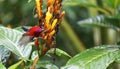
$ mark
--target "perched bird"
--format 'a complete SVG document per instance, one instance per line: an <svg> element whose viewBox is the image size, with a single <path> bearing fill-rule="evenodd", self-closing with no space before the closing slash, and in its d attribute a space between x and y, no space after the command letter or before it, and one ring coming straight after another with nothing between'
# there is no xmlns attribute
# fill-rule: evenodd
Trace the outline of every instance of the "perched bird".
<svg viewBox="0 0 120 69"><path fill-rule="evenodd" d="M28 29L27 27L23 26L22 27L22 28L26 33L23 34L19 41L19 45L21 46L25 46L26 45L33 40L34 37L40 37L42 32L44 29L40 28L40 26L33 26L32 28Z"/></svg>

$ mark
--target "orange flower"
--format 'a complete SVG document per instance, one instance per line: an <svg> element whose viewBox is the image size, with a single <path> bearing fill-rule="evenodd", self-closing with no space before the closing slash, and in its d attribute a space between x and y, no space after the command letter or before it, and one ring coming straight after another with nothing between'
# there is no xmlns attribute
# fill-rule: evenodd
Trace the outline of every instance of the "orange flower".
<svg viewBox="0 0 120 69"><path fill-rule="evenodd" d="M60 26L62 19L65 13L65 11L61 11L62 7L62 0L48 0L47 3L47 12L46 10L45 14L43 14L44 12L42 10L42 4L43 0L35 0L36 4L36 10L39 20L39 25L35 26L31 27L33 28L28 29L24 27L23 28L26 32L26 34L25 32L20 40L19 45L25 45L30 42L33 38L36 38L35 42L34 42L36 47L38 50L38 55L42 55L46 54L46 53L50 48L54 48L56 44L56 35L58 31L58 27ZM33 69L35 68L35 64L38 62L39 58L38 56L34 61L33 66L30 68ZM39 54L39 49L41 52L41 54Z"/></svg>
<svg viewBox="0 0 120 69"><path fill-rule="evenodd" d="M57 40L53 39L54 38L56 33L57 33L57 29L56 29L61 23L63 15L64 17L65 11L62 11L61 13L62 3L61 5L62 0L48 0L47 3L47 10L44 17L43 18L43 14L42 11L43 13L41 6L42 8L42 0L36 0L36 3L37 13L40 20L39 19L40 24L39 22L40 26L40 28L44 29L44 30L41 35L40 37L42 37L42 39L46 41L44 45L47 45L45 46L44 46L42 51L44 52L44 55L52 46L53 48L56 43L56 41Z"/></svg>
<svg viewBox="0 0 120 69"><path fill-rule="evenodd" d="M42 0L34 0L36 1L36 5L37 13L39 18L42 18Z"/></svg>

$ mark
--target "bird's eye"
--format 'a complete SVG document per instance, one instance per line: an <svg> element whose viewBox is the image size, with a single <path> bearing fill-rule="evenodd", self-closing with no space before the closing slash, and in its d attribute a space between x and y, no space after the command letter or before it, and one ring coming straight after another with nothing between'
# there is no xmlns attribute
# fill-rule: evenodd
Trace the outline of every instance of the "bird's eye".
<svg viewBox="0 0 120 69"><path fill-rule="evenodd" d="M45 29L40 28L36 31L39 32L41 32Z"/></svg>

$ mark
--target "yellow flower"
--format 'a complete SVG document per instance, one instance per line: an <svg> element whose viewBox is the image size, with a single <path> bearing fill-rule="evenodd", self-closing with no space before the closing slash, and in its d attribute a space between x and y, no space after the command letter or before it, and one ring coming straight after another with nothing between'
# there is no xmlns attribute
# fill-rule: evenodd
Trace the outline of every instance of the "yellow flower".
<svg viewBox="0 0 120 69"><path fill-rule="evenodd" d="M47 12L46 10L44 18L43 15L42 11L43 13L42 8L42 0L36 0L36 4L37 12L38 15L40 20L41 20L43 21L39 21L40 25L40 27L44 29L44 30L41 35L42 39L45 40L45 44L43 45L45 45L42 50L43 53L45 54L50 48L54 47L54 46L56 43L55 38L54 40L55 34L56 34L58 30L56 28L58 27L58 25L59 27L62 20L63 15L64 17L65 11L63 11L61 12L62 5L61 4L62 0L47 0Z"/></svg>
<svg viewBox="0 0 120 69"><path fill-rule="evenodd" d="M49 25L51 17L52 19L52 14L48 11L46 14L45 23L45 25L47 28L51 25Z"/></svg>
<svg viewBox="0 0 120 69"><path fill-rule="evenodd" d="M36 1L36 5L37 13L39 18L42 18L42 0L34 0Z"/></svg>
<svg viewBox="0 0 120 69"><path fill-rule="evenodd" d="M52 24L51 29L52 31L54 29L57 24L57 21L59 20L55 19Z"/></svg>

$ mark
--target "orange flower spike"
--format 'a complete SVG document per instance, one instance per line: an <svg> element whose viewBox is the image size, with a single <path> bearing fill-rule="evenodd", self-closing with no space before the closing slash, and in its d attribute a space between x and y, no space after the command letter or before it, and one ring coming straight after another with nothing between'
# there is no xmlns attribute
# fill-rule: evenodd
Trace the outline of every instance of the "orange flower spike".
<svg viewBox="0 0 120 69"><path fill-rule="evenodd" d="M48 39L47 38L47 34L45 37L44 35L44 40Z"/></svg>
<svg viewBox="0 0 120 69"><path fill-rule="evenodd" d="M57 0L55 5L54 8L54 14L59 14L61 9L61 5L62 6L60 1L58 0Z"/></svg>
<svg viewBox="0 0 120 69"><path fill-rule="evenodd" d="M45 55L48 50L50 49L46 48L48 47L42 46L42 50L41 51L42 55Z"/></svg>
<svg viewBox="0 0 120 69"><path fill-rule="evenodd" d="M48 7L53 4L53 0L48 0L47 3L47 5Z"/></svg>
<svg viewBox="0 0 120 69"><path fill-rule="evenodd" d="M60 14L58 22L58 24L61 24L62 19L65 14L65 11L62 11Z"/></svg>
<svg viewBox="0 0 120 69"><path fill-rule="evenodd" d="M45 34L41 37L45 40L46 40L49 34L50 33L47 33Z"/></svg>
<svg viewBox="0 0 120 69"><path fill-rule="evenodd" d="M54 7L57 3L57 0L54 0Z"/></svg>
<svg viewBox="0 0 120 69"><path fill-rule="evenodd" d="M53 5L53 0L48 0L47 2L47 6L48 6L45 19L45 23L44 27L47 28L51 27L50 26L50 23L49 25L50 21L50 20L53 16L52 15L53 7L52 3Z"/></svg>
<svg viewBox="0 0 120 69"><path fill-rule="evenodd" d="M36 1L36 5L37 13L39 18L42 18L42 8L41 10L42 4L42 0L34 0Z"/></svg>
<svg viewBox="0 0 120 69"><path fill-rule="evenodd" d="M40 15L41 19L43 17L42 8L42 4L43 0L40 0L40 6L41 4L40 8L41 12L40 10L41 17Z"/></svg>
<svg viewBox="0 0 120 69"><path fill-rule="evenodd" d="M54 10L54 4L55 0L48 0L47 4L48 10L51 14Z"/></svg>
<svg viewBox="0 0 120 69"><path fill-rule="evenodd" d="M55 30L51 31L53 32L50 32L49 36L51 37L55 34Z"/></svg>
<svg viewBox="0 0 120 69"><path fill-rule="evenodd" d="M52 31L54 29L57 24L58 19L55 19L52 24L51 29Z"/></svg>
<svg viewBox="0 0 120 69"><path fill-rule="evenodd" d="M46 35L44 34L42 34L42 38L45 40L46 39Z"/></svg>
<svg viewBox="0 0 120 69"><path fill-rule="evenodd" d="M38 50L39 48L39 42L38 37L34 42L35 45Z"/></svg>
<svg viewBox="0 0 120 69"><path fill-rule="evenodd" d="M28 69L36 69L35 66L38 62L39 61L39 57L36 57L33 62L33 65Z"/></svg>
<svg viewBox="0 0 120 69"><path fill-rule="evenodd" d="M48 11L51 13L53 13L54 9L53 5L51 5L50 7L49 5Z"/></svg>
<svg viewBox="0 0 120 69"><path fill-rule="evenodd" d="M60 12L59 8L56 8L54 12L56 14L60 13Z"/></svg>
<svg viewBox="0 0 120 69"><path fill-rule="evenodd" d="M62 11L61 15L60 13L60 18L61 18L65 15L65 11Z"/></svg>
<svg viewBox="0 0 120 69"><path fill-rule="evenodd" d="M54 48L56 44L56 41L52 41L50 47L50 48Z"/></svg>
<svg viewBox="0 0 120 69"><path fill-rule="evenodd" d="M46 13L45 22L45 28L46 28L50 27L50 23L49 25L50 21L51 17L52 19L52 15L49 11Z"/></svg>

